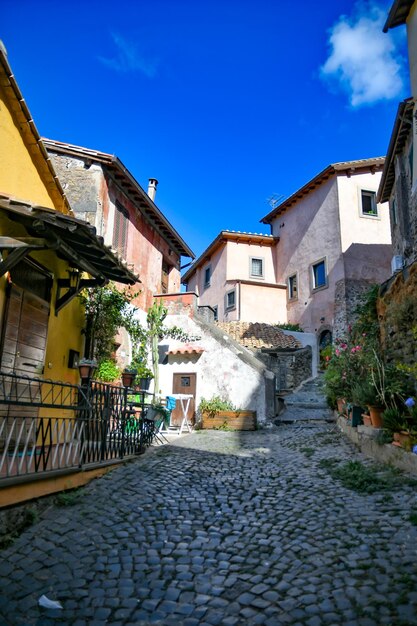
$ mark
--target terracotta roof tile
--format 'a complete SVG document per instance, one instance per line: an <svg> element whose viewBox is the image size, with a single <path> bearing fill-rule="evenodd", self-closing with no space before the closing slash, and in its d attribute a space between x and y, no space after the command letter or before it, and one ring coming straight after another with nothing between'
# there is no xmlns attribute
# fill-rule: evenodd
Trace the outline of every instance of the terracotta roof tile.
<svg viewBox="0 0 417 626"><path fill-rule="evenodd" d="M273 325L264 323L238 322L233 322L217 323L218 327L229 335L236 341L240 343L245 347L250 349L273 348L291 348L295 349L303 347L301 344L294 336L285 334L281 329Z"/></svg>

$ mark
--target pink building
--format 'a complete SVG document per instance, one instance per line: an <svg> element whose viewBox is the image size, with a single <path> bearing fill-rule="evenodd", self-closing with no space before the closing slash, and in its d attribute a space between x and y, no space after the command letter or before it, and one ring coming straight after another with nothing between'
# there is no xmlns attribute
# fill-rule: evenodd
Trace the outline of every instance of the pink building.
<svg viewBox="0 0 417 626"><path fill-rule="evenodd" d="M363 293L373 284L381 283L390 276L390 267L392 254L388 206L377 203L376 196L384 164L384 157L331 164L264 217L261 221L271 227L271 235L222 231L185 274L182 279L188 291L194 291L199 297L199 306L211 306L218 322L263 322L272 323L287 322L298 324L308 333L314 333L320 343L329 341L334 334L344 334Z"/></svg>
<svg viewBox="0 0 417 626"><path fill-rule="evenodd" d="M274 323L286 321L286 285L277 281L277 272L275 248L279 240L271 235L226 231L222 231L184 275L182 281L187 287L187 291L195 292L199 297L199 306L208 306L213 308L215 319L222 322L233 321L256 321Z"/></svg>
<svg viewBox="0 0 417 626"><path fill-rule="evenodd" d="M117 156L65 143L44 139L45 145L76 216L86 220L96 227L97 234L103 238L105 244L113 249L120 259L124 259L132 270L140 279L140 293L134 303L145 312L152 304L154 294L176 292L180 291L180 268L182 256L194 259L194 254L156 205L154 201L158 180L150 179L147 194Z"/></svg>

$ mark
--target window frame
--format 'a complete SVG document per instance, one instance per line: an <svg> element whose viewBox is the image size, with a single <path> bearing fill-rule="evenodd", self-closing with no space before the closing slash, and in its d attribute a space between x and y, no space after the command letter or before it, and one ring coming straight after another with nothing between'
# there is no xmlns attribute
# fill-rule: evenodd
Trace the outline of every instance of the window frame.
<svg viewBox="0 0 417 626"><path fill-rule="evenodd" d="M264 279L265 275L265 264L264 257L256 256L251 256L249 259L249 272L250 278L260 279ZM261 263L261 274L254 274L253 271L253 261L260 261Z"/></svg>
<svg viewBox="0 0 417 626"><path fill-rule="evenodd" d="M367 218L378 219L380 218L378 210L378 206L376 200L376 192L368 189L360 189L360 216ZM368 213L364 211L363 200L364 196L366 197L370 197L375 211L375 213Z"/></svg>
<svg viewBox="0 0 417 626"><path fill-rule="evenodd" d="M204 268L204 289L210 287L211 281L211 275L212 277L211 270L211 265L209 265ZM207 271L209 274L208 281L207 279Z"/></svg>
<svg viewBox="0 0 417 626"><path fill-rule="evenodd" d="M287 280L288 300L290 301L294 301L298 299L298 273L296 272L288 276ZM291 279L295 279L295 296L294 293L294 288L291 283Z"/></svg>
<svg viewBox="0 0 417 626"><path fill-rule="evenodd" d="M236 290L234 287L234 289L227 291L225 295L225 309L226 311L230 311L236 309ZM229 297L232 293L233 295L233 304L229 304Z"/></svg>
<svg viewBox="0 0 417 626"><path fill-rule="evenodd" d="M311 291L315 293L316 292L327 288L328 286L327 258L323 257L310 265L310 277ZM324 270L324 284L315 285L315 268L322 264L323 264Z"/></svg>
<svg viewBox="0 0 417 626"><path fill-rule="evenodd" d="M124 258L126 258L127 250L129 227L129 211L122 203L116 200L114 206L114 220L112 238L112 247Z"/></svg>

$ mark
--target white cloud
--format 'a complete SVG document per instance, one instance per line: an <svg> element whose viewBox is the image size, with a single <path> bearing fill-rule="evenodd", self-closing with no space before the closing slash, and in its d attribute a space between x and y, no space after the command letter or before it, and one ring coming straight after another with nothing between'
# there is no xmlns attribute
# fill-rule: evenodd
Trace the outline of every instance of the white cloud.
<svg viewBox="0 0 417 626"><path fill-rule="evenodd" d="M118 72L125 73L139 71L146 75L149 78L155 77L156 71L156 62L154 61L147 60L139 53L135 44L129 42L117 33L112 33L112 38L117 50L116 55L111 58L98 57L99 61L108 67Z"/></svg>
<svg viewBox="0 0 417 626"><path fill-rule="evenodd" d="M372 104L380 100L397 98L402 90L403 82L401 75L402 69L402 60L395 52L395 48L391 34L382 32L386 14L378 8L361 3L357 7L356 16L349 18L343 15L330 31L329 43L331 48L331 53L321 70L322 77L326 79L336 79L341 88L349 94L350 102L353 107Z"/></svg>

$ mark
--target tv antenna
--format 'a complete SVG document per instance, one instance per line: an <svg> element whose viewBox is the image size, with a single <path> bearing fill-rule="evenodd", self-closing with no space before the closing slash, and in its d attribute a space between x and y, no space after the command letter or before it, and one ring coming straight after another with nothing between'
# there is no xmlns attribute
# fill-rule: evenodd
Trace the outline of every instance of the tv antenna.
<svg viewBox="0 0 417 626"><path fill-rule="evenodd" d="M268 197L266 201L272 209L274 209L281 203L285 196L282 194L275 193Z"/></svg>

